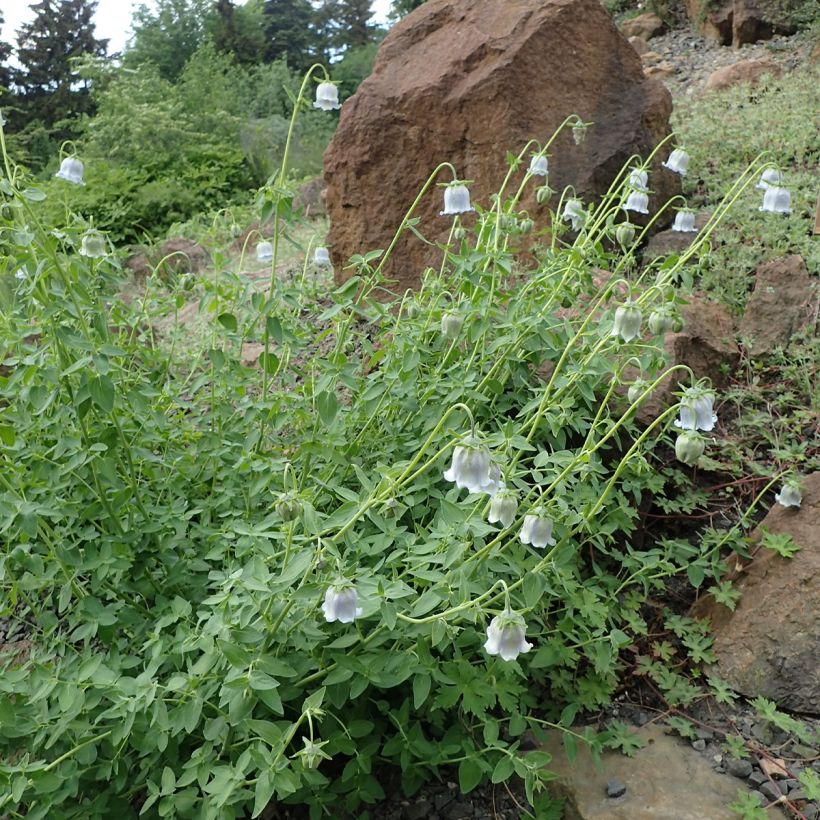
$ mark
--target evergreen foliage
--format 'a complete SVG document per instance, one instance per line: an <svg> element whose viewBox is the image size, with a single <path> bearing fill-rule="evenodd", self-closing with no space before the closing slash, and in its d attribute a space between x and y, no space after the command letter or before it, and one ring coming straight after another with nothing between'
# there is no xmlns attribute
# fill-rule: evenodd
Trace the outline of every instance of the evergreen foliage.
<svg viewBox="0 0 820 820"><path fill-rule="evenodd" d="M5 104L7 94L10 87L12 79L9 61L12 51L11 45L0 40L0 102ZM4 24L4 17L1 9L0 12L0 30Z"/></svg>
<svg viewBox="0 0 820 820"><path fill-rule="evenodd" d="M267 39L267 45L264 56L267 61L285 58L290 68L298 73L303 73L315 62L324 60L324 52L318 33L316 16L309 0L266 0L264 7L264 26Z"/></svg>

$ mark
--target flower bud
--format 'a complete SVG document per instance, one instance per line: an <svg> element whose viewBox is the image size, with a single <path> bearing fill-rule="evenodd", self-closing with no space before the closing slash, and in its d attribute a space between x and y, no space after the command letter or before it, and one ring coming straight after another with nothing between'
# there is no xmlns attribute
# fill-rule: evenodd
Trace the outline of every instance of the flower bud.
<svg viewBox="0 0 820 820"><path fill-rule="evenodd" d="M466 235L466 229L462 225L458 225L453 231L453 235L454 239L460 242L465 239Z"/></svg>
<svg viewBox="0 0 820 820"><path fill-rule="evenodd" d="M487 637L484 648L488 654L500 656L504 661L511 661L516 659L519 654L527 653L532 649L532 645L526 641L526 625L524 619L519 613L507 609L499 615L493 618L486 631Z"/></svg>
<svg viewBox="0 0 820 820"><path fill-rule="evenodd" d="M627 392L627 398L631 404L635 404L640 398L646 390L649 385L649 383L642 379L637 379L629 388Z"/></svg>
<svg viewBox="0 0 820 820"><path fill-rule="evenodd" d="M441 332L444 337L449 340L453 340L457 338L463 326L463 318L460 314L453 311L448 311L443 314L441 320Z"/></svg>
<svg viewBox="0 0 820 820"><path fill-rule="evenodd" d="M616 228L615 235L618 242L623 248L633 243L636 231L634 225L627 221L619 224Z"/></svg>
<svg viewBox="0 0 820 820"><path fill-rule="evenodd" d="M519 223L519 230L523 233L527 233L531 232L534 226L533 220L525 216Z"/></svg>
<svg viewBox="0 0 820 820"><path fill-rule="evenodd" d="M588 124L580 122L576 122L572 128L572 133L573 139L576 145L580 145L585 142L587 135Z"/></svg>
<svg viewBox="0 0 820 820"><path fill-rule="evenodd" d="M97 231L92 230L86 233L82 238L81 242L80 255L90 258L100 258L105 256L107 251L105 237Z"/></svg>
<svg viewBox="0 0 820 820"><path fill-rule="evenodd" d="M651 333L658 335L662 335L674 329L675 325L675 320L668 310L664 309L653 310L649 317L648 324Z"/></svg>
<svg viewBox="0 0 820 820"><path fill-rule="evenodd" d="M691 430L686 430L678 435L675 445L675 452L678 460L687 465L695 465L705 450L705 443L703 437Z"/></svg>
<svg viewBox="0 0 820 820"><path fill-rule="evenodd" d="M553 192L551 188L546 184L541 186L536 189L536 200L539 204L544 205L548 203L551 197Z"/></svg>
<svg viewBox="0 0 820 820"><path fill-rule="evenodd" d="M196 276L192 273L184 273L180 278L179 283L180 287L184 292L188 292L192 291L196 283Z"/></svg>
<svg viewBox="0 0 820 820"><path fill-rule="evenodd" d="M301 503L294 493L288 492L280 495L275 505L275 509L278 515L286 522L290 522L298 518L302 509Z"/></svg>

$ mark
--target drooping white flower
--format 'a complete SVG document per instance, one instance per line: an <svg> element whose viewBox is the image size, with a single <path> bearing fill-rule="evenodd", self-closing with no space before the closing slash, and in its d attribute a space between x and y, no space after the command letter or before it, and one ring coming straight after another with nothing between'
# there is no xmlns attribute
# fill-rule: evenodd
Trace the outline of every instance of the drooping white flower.
<svg viewBox="0 0 820 820"><path fill-rule="evenodd" d="M529 174L546 177L548 174L548 159L546 155L540 154L534 154L531 159L529 167Z"/></svg>
<svg viewBox="0 0 820 820"><path fill-rule="evenodd" d="M570 221L572 224L572 229L576 231L580 230L585 225L587 218L587 214L581 201L576 198L571 198L566 201L562 217L563 221Z"/></svg>
<svg viewBox="0 0 820 820"><path fill-rule="evenodd" d="M319 267L328 267L331 263L328 249L325 247L316 247L314 253L314 264Z"/></svg>
<svg viewBox="0 0 820 820"><path fill-rule="evenodd" d="M715 395L713 391L697 387L685 389L680 405L679 418L674 425L683 430L698 430L706 432L712 431L717 421L717 416L713 410Z"/></svg>
<svg viewBox="0 0 820 820"><path fill-rule="evenodd" d="M516 493L512 490L504 488L497 491L493 496L490 505L488 517L489 523L501 523L505 529L511 526L515 518L518 507L518 502Z"/></svg>
<svg viewBox="0 0 820 820"><path fill-rule="evenodd" d="M783 176L779 170L775 168L768 168L763 171L760 179L756 185L756 188L765 190L772 186L779 187L783 181Z"/></svg>
<svg viewBox="0 0 820 820"><path fill-rule="evenodd" d="M494 497L498 492L506 489L506 485L503 479L500 468L495 462L491 463L488 475L489 479L482 491Z"/></svg>
<svg viewBox="0 0 820 820"><path fill-rule="evenodd" d="M695 225L695 215L694 211L687 209L682 209L677 212L674 222L672 226L672 230L678 232L697 232L697 229Z"/></svg>
<svg viewBox="0 0 820 820"><path fill-rule="evenodd" d="M640 310L635 303L629 301L617 308L615 312L614 322L611 334L619 336L624 342L628 342L640 335L642 319L642 315Z"/></svg>
<svg viewBox="0 0 820 820"><path fill-rule="evenodd" d="M338 89L334 83L325 81L320 83L317 87L315 101L313 107L324 110L330 110L339 109L340 105L338 95Z"/></svg>
<svg viewBox="0 0 820 820"><path fill-rule="evenodd" d="M785 507L795 507L800 508L802 501L802 493L799 484L796 480L792 480L785 483L780 492L775 495L776 502Z"/></svg>
<svg viewBox="0 0 820 820"><path fill-rule="evenodd" d="M705 450L705 443L703 437L693 430L684 430L678 437L675 444L675 451L677 459L683 463L689 465L694 465L703 454Z"/></svg>
<svg viewBox="0 0 820 820"><path fill-rule="evenodd" d="M440 215L455 215L472 211L475 209L471 206L469 190L466 185L460 184L448 185L444 190L444 210L440 212Z"/></svg>
<svg viewBox="0 0 820 820"><path fill-rule="evenodd" d="M542 548L556 544L552 536L553 523L542 507L537 507L525 516L519 535L520 542L525 545L529 544L536 548Z"/></svg>
<svg viewBox="0 0 820 820"><path fill-rule="evenodd" d="M97 231L92 230L83 235L81 242L80 255L90 258L99 258L105 256L107 251L105 237Z"/></svg>
<svg viewBox="0 0 820 820"><path fill-rule="evenodd" d="M791 195L789 190L783 187L771 186L764 191L763 205L758 209L763 212L791 214Z"/></svg>
<svg viewBox="0 0 820 820"><path fill-rule="evenodd" d="M678 148L672 151L668 159L663 164L667 169L682 176L686 174L690 158L685 150Z"/></svg>
<svg viewBox="0 0 820 820"><path fill-rule="evenodd" d="M257 244L256 247L256 252L257 260L264 263L272 261L273 257L273 248L272 243L264 241Z"/></svg>
<svg viewBox="0 0 820 820"><path fill-rule="evenodd" d="M357 594L356 590L349 581L342 580L327 588L322 608L325 618L327 622L351 623L362 614L362 609L357 606Z"/></svg>
<svg viewBox="0 0 820 820"><path fill-rule="evenodd" d="M453 340L457 338L463 325L464 319L460 313L453 311L448 311L442 314L441 321L441 332L444 337L449 340Z"/></svg>
<svg viewBox="0 0 820 820"><path fill-rule="evenodd" d="M616 239L621 246L624 247L631 245L634 240L636 231L634 225L627 221L617 225L615 233Z"/></svg>
<svg viewBox="0 0 820 820"><path fill-rule="evenodd" d="M648 206L649 202L648 192L636 190L629 193L626 201L622 209L644 214L649 214Z"/></svg>
<svg viewBox="0 0 820 820"><path fill-rule="evenodd" d="M507 609L499 615L494 617L486 630L487 640L484 644L484 649L488 654L499 656L505 661L515 660L519 654L528 653L532 648L532 644L526 641L526 624L523 618L519 613Z"/></svg>
<svg viewBox="0 0 820 820"><path fill-rule="evenodd" d="M59 171L55 174L56 177L75 184L84 185L84 167L82 161L75 157L67 157L62 160Z"/></svg>
<svg viewBox="0 0 820 820"><path fill-rule="evenodd" d="M629 177L628 184L631 187L643 190L647 188L648 182L648 172L645 170L640 168L636 168L631 170Z"/></svg>
<svg viewBox="0 0 820 820"><path fill-rule="evenodd" d="M495 486L497 481L491 473L492 462L489 450L479 439L471 435L465 440L463 444L457 445L454 449L450 468L444 472L443 477L450 482L454 482L459 489L467 488L470 493L478 493L487 492Z"/></svg>

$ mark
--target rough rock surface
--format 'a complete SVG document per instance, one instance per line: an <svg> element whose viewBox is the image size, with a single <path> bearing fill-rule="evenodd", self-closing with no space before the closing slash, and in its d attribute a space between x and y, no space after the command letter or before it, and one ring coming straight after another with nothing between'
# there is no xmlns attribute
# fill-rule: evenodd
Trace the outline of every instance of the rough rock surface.
<svg viewBox="0 0 820 820"><path fill-rule="evenodd" d="M431 171L442 161L452 161L460 178L473 180L472 198L486 208L507 171L506 152L521 150L530 138L546 141L562 121L573 112L593 124L583 145L577 147L567 131L551 146L550 185L559 190L570 184L586 200L606 190L617 172L633 153L645 155L668 133L671 97L661 83L643 77L640 59L598 0L508 0L500 4L479 0L429 0L393 28L380 47L372 73L342 107L339 126L325 156L326 200L331 223L329 242L333 264L341 280L351 273L342 269L351 255L386 247ZM407 232L400 240L386 271L398 291L416 285L425 266L440 259L440 251ZM444 241L453 221L440 216L442 191L433 186L423 197L414 215L420 218L418 229L431 241ZM653 177L653 208L679 191L679 178L659 166ZM547 221L546 209L535 206L533 183L522 204L541 225ZM450 182L449 172L441 173L439 181Z"/></svg>
<svg viewBox="0 0 820 820"><path fill-rule="evenodd" d="M158 251L158 262L163 260L162 265L165 269L176 273L187 272L197 273L203 270L210 262L209 254L201 245L194 241L186 238L172 238L163 242Z"/></svg>
<svg viewBox="0 0 820 820"><path fill-rule="evenodd" d="M706 83L706 91L712 91L721 90L742 83L756 84L761 77L768 74L778 78L782 72L774 61L766 59L752 59L738 62L732 65L719 68L711 74Z"/></svg>
<svg viewBox="0 0 820 820"><path fill-rule="evenodd" d="M748 790L736 780L716 773L704 758L682 742L664 733L662 727L651 725L635 731L648 744L631 758L616 752L602 754L600 768L596 766L586 751L581 749L574 763L568 763L560 732L551 732L544 747L553 757L547 767L559 777L549 785L553 794L566 800L564 811L564 820L707 820L731 820L737 816L727 806L736 800L739 789ZM778 818L777 809L772 809L769 816Z"/></svg>
<svg viewBox="0 0 820 820"><path fill-rule="evenodd" d="M816 309L818 296L815 290L816 280L809 275L805 262L800 255L790 255L761 264L755 271L755 288L749 299L739 327L739 333L751 355L756 356L772 352L778 346L785 347L794 333L809 321Z"/></svg>
<svg viewBox="0 0 820 820"><path fill-rule="evenodd" d="M659 256L666 256L673 253L680 254L690 246L697 236L697 233L674 231L670 228L657 233L650 238L642 252L644 261L650 261ZM711 213L705 212L695 214L695 226L699 232L706 224L711 217Z"/></svg>
<svg viewBox="0 0 820 820"><path fill-rule="evenodd" d="M802 508L787 508L775 504L752 537L753 543L759 543L764 529L773 534L789 534L802 549L792 558L787 560L768 550L760 548L735 585L743 594L734 613L706 596L692 608L695 615L709 618L714 630L717 673L732 687L748 697L762 696L775 701L784 709L820 716L820 557L820 471L802 480Z"/></svg>
<svg viewBox="0 0 820 820"><path fill-rule="evenodd" d="M792 33L795 27L788 21L788 12L797 6L798 0L684 0L687 14L693 25L705 36L716 40L725 45L739 46L771 38L775 33Z"/></svg>
<svg viewBox="0 0 820 820"><path fill-rule="evenodd" d="M620 27L623 34L629 38L635 36L644 40L648 40L664 31L665 25L659 16L653 13L649 12L628 19L622 23Z"/></svg>

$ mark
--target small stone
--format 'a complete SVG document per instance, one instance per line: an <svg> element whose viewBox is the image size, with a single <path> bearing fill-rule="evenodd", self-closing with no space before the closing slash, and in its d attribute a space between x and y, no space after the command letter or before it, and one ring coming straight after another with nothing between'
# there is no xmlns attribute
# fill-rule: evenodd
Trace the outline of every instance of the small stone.
<svg viewBox="0 0 820 820"><path fill-rule="evenodd" d="M812 747L797 743L794 743L791 748L791 754L795 757L806 759L814 758L818 756L818 750Z"/></svg>
<svg viewBox="0 0 820 820"><path fill-rule="evenodd" d="M621 798L626 792L626 786L621 780L614 778L607 782L606 791L608 798Z"/></svg>
<svg viewBox="0 0 820 820"><path fill-rule="evenodd" d="M407 820L423 820L429 816L433 807L427 800L420 800L420 801L410 806L406 809L404 815Z"/></svg>
<svg viewBox="0 0 820 820"><path fill-rule="evenodd" d="M705 740L701 739L697 739L691 743L693 749L698 752L702 752L706 749L706 744Z"/></svg>
<svg viewBox="0 0 820 820"><path fill-rule="evenodd" d="M765 745L771 745L774 739L774 733L771 724L765 721L758 721L753 724L751 731L752 736Z"/></svg>
<svg viewBox="0 0 820 820"><path fill-rule="evenodd" d="M473 807L472 803L459 801L455 801L449 805L444 813L445 820L465 820L465 818L473 818Z"/></svg>
<svg viewBox="0 0 820 820"><path fill-rule="evenodd" d="M782 790L785 792L796 790L800 788L801 784L799 780L793 778L789 778L782 781L780 785Z"/></svg>
<svg viewBox="0 0 820 820"><path fill-rule="evenodd" d="M795 788L789 791L787 796L790 802L794 802L803 801L807 800L807 794L804 788L800 787L799 788Z"/></svg>
<svg viewBox="0 0 820 820"><path fill-rule="evenodd" d="M759 791L752 791L751 794L757 797L761 807L767 805L769 801L764 794Z"/></svg>
<svg viewBox="0 0 820 820"><path fill-rule="evenodd" d="M782 793L776 785L770 781L760 784L760 790L768 799L775 801L782 797Z"/></svg>
<svg viewBox="0 0 820 820"><path fill-rule="evenodd" d="M695 731L699 739L710 740L714 738L714 734L710 729L700 728Z"/></svg>
<svg viewBox="0 0 820 820"><path fill-rule="evenodd" d="M753 768L752 763L747 759L738 759L730 757L726 759L726 769L729 774L739 778L747 778L752 774Z"/></svg>
<svg viewBox="0 0 820 820"><path fill-rule="evenodd" d="M768 779L766 775L759 771L753 771L748 777L749 782L756 786L760 786L763 782L768 782Z"/></svg>

